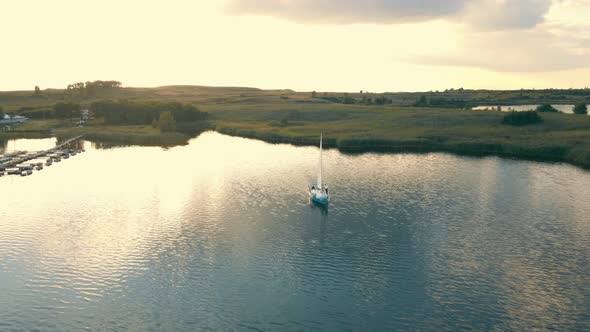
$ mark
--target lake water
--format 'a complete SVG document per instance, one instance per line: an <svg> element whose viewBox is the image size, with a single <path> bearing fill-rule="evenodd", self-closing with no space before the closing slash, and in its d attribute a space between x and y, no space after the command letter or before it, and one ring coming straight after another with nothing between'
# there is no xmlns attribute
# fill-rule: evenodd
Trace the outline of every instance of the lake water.
<svg viewBox="0 0 590 332"><path fill-rule="evenodd" d="M114 331L175 330L326 330L330 331L427 330L528 330L533 329L590 330L590 172L572 166L495 158L474 158L440 154L378 154L346 155L334 150L325 151L324 162L333 200L327 210L308 203L306 184L315 178L318 148L277 145L207 132L185 146L166 149L154 147L128 147L96 149L87 141L86 152L27 177L7 176L0 178L0 330L60 331L85 329ZM56 141L14 141L7 145L16 149L41 148Z"/></svg>
<svg viewBox="0 0 590 332"><path fill-rule="evenodd" d="M514 111L526 111L535 110L540 105L506 105L500 106L500 110L505 112ZM569 114L573 114L574 105L560 104L555 104L557 105L552 105L554 108L563 113ZM474 110L491 110L496 111L498 106L492 106L486 105L488 106L479 106L471 108Z"/></svg>

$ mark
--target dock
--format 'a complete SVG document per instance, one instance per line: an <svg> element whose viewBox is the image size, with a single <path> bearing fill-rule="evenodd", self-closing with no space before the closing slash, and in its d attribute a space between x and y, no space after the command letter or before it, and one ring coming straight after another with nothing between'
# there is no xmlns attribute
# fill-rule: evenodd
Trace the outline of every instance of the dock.
<svg viewBox="0 0 590 332"><path fill-rule="evenodd" d="M24 164L30 161L36 161L37 166L37 170L43 169L43 165L38 166L39 162L38 159L46 157L50 157L47 163L47 167L52 164L52 160L57 159L61 160L60 156L67 158L70 154L73 156L82 151L71 150L71 144L83 138L83 134L69 139L50 149L36 152L15 152L6 154L0 157L0 176L5 174L4 172L9 169L13 169L11 173L9 170L8 174L23 174L14 172L15 167L23 171L31 170L36 167L31 164ZM27 165L26 167L22 165Z"/></svg>

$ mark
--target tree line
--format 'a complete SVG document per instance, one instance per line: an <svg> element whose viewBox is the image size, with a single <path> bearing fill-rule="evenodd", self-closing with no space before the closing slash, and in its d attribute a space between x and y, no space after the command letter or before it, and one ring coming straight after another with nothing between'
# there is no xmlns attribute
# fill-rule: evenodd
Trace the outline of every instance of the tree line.
<svg viewBox="0 0 590 332"><path fill-rule="evenodd" d="M325 92L322 96L318 96L316 91L313 91L311 97L325 100L336 103L349 104L372 105L379 105L392 104L393 100L384 96L378 96L374 97L370 95L364 95L359 99L352 97L347 93L345 93L341 96L335 96L329 95Z"/></svg>
<svg viewBox="0 0 590 332"><path fill-rule="evenodd" d="M137 101L118 100L120 101L106 100L91 103L89 110L93 112L95 116L104 118L104 123L111 125L144 125L153 124L154 120L159 121L161 114L168 111L175 122L192 122L204 120L208 118L208 113L200 111L198 108L190 104L185 104L178 102Z"/></svg>
<svg viewBox="0 0 590 332"><path fill-rule="evenodd" d="M449 98L436 97L428 98L423 94L412 106L419 107L425 107L448 108L464 108L467 106L467 102L463 99Z"/></svg>
<svg viewBox="0 0 590 332"><path fill-rule="evenodd" d="M208 113L200 111L198 108L190 104L185 104L177 102L138 101L118 100L105 100L93 102L89 105L88 109L97 117L103 118L106 125L151 125L158 127L164 131L173 131L176 127L176 123L190 123L208 119ZM43 107L39 108L29 107L22 107L16 112L31 119L65 119L80 118L82 108L79 103L69 102L59 102L50 107Z"/></svg>
<svg viewBox="0 0 590 332"><path fill-rule="evenodd" d="M79 117L81 108L80 104L71 102L57 102L53 106L33 107L25 106L18 109L16 113L22 116L24 116L30 119L66 119L74 117Z"/></svg>
<svg viewBox="0 0 590 332"><path fill-rule="evenodd" d="M122 84L120 81L110 80L112 81L104 81L98 80L96 81L91 81L74 83L67 86L67 90L94 90L109 89L120 88Z"/></svg>
<svg viewBox="0 0 590 332"><path fill-rule="evenodd" d="M67 92L73 95L78 95L82 97L94 96L100 92L121 88L122 84L120 81L111 80L107 81L98 80L96 81L92 81L72 83L67 85Z"/></svg>

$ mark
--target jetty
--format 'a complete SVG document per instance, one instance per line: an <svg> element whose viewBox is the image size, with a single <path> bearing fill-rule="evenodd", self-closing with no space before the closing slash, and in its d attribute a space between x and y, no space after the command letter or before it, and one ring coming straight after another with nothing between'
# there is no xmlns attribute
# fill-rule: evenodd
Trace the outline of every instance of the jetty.
<svg viewBox="0 0 590 332"><path fill-rule="evenodd" d="M33 152L17 151L0 155L0 176L4 175L6 170L8 174L19 174L23 176L32 174L32 169L39 170L43 169L43 158L47 157L45 165L49 166L54 162L59 162L62 158L66 159L71 155L73 156L83 151L78 149L72 149L72 144L77 141L83 138L83 134L69 139L50 149L46 150Z"/></svg>

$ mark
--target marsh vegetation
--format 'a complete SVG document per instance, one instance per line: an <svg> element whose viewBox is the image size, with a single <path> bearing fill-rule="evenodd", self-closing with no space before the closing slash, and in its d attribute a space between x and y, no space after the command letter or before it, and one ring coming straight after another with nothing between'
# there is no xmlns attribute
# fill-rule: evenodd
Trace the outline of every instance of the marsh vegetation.
<svg viewBox="0 0 590 332"><path fill-rule="evenodd" d="M83 95L65 91L42 91L44 105L31 105L31 100L38 100L31 91L19 101L19 93L0 93L0 102L6 111L15 113L45 109L55 109L56 103L74 103L90 110L94 118L81 127L75 127L66 119L39 120L59 135L85 134L90 139L122 140L134 144L161 144L183 144L200 131L212 129L228 134L262 139L266 141L316 145L319 132L324 132L325 145L352 152L375 151L442 151L480 155L493 154L525 158L565 161L584 166L590 167L590 118L552 112L524 115L512 115L506 120L506 113L497 111L479 111L456 107L456 103L468 105L478 103L491 104L509 99L513 102L559 101L575 104L584 104L590 95L588 90L528 90L510 91L448 90L443 92L382 94L360 93L296 92L289 90L262 90L250 88L225 88L190 86L169 86L156 88L110 88Z"/></svg>

